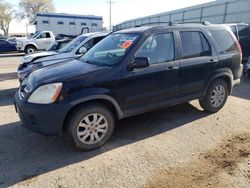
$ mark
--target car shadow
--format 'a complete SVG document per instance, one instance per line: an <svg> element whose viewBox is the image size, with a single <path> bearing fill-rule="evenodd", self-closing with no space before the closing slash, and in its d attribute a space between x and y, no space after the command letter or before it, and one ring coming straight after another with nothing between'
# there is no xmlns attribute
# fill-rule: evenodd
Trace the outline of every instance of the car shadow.
<svg viewBox="0 0 250 188"><path fill-rule="evenodd" d="M0 76L0 82L3 81L15 79L19 78L17 77L17 73L16 72L12 72L10 73L1 73Z"/></svg>
<svg viewBox="0 0 250 188"><path fill-rule="evenodd" d="M104 153L136 142L142 140L152 137L167 131L173 129L183 126L188 123L207 116L210 114L201 111L188 103L144 114L118 121L113 136L110 141L100 148L89 152L84 152L77 149L64 137L46 137L32 132L22 127L20 122L17 122L0 126L0 187L8 187L31 178L75 163L84 161Z"/></svg>
<svg viewBox="0 0 250 188"><path fill-rule="evenodd" d="M0 107L2 106L6 106L14 104L14 98L15 94L18 89L19 88L10 88L12 89L0 90Z"/></svg>
<svg viewBox="0 0 250 188"><path fill-rule="evenodd" d="M235 86L233 90L232 95L233 96L244 99L250 100L250 78L248 77L242 77L241 79L241 83L239 85Z"/></svg>

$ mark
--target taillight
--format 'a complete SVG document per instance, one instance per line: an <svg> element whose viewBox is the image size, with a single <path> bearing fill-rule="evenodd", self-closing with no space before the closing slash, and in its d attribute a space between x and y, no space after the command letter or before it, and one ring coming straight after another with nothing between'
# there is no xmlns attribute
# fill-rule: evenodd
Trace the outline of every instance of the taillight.
<svg viewBox="0 0 250 188"><path fill-rule="evenodd" d="M238 40L234 34L232 34L233 37L236 43L236 44L241 56L241 62L242 60L242 49L240 44Z"/></svg>
<svg viewBox="0 0 250 188"><path fill-rule="evenodd" d="M241 62L242 62L242 49L240 44L238 40L236 40L236 44L238 48L239 49Z"/></svg>

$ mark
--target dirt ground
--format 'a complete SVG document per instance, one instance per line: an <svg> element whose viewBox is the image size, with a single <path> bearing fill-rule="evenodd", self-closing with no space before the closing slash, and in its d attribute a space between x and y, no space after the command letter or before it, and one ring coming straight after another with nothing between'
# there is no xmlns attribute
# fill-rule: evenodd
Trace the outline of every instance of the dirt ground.
<svg viewBox="0 0 250 188"><path fill-rule="evenodd" d="M113 137L106 145L99 149L89 152L83 152L76 149L63 137L47 137L31 132L23 127L13 107L13 97L18 85L16 74L16 69L21 57L17 55L11 55L5 56L0 56L0 183L0 187L54 187L58 188L67 187L129 187L246 187L250 187L250 80L243 78L241 84L234 89L233 95L229 97L227 104L220 112L212 115L204 112L196 101L118 121Z"/></svg>

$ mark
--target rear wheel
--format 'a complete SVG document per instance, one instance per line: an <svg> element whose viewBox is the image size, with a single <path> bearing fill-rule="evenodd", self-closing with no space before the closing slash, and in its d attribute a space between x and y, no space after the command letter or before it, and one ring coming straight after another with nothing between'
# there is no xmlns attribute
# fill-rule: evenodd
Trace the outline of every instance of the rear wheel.
<svg viewBox="0 0 250 188"><path fill-rule="evenodd" d="M210 85L204 98L199 101L199 102L201 106L204 110L209 112L212 113L218 112L225 104L227 100L229 93L229 89L227 83L223 80L219 79L217 80L216 80Z"/></svg>
<svg viewBox="0 0 250 188"><path fill-rule="evenodd" d="M33 46L30 45L25 48L25 53L28 54L34 53L36 50L37 49Z"/></svg>
<svg viewBox="0 0 250 188"><path fill-rule="evenodd" d="M90 105L85 105L81 107L80 107L71 114L68 125L70 136L74 142L77 147L84 150L90 150L95 149L101 146L107 142L107 141L111 136L113 132L115 123L113 115L108 108L100 104L92 104Z"/></svg>

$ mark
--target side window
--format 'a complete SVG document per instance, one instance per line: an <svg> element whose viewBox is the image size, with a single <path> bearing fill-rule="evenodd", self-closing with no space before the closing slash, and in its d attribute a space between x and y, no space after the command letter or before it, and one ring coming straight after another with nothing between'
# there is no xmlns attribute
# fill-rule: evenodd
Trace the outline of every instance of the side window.
<svg viewBox="0 0 250 188"><path fill-rule="evenodd" d="M46 33L46 38L51 38L50 33Z"/></svg>
<svg viewBox="0 0 250 188"><path fill-rule="evenodd" d="M212 36L217 42L220 47L221 47L221 51L224 52L230 52L237 51L237 45L232 36L227 30L221 29L217 29L219 30L211 30L209 31Z"/></svg>
<svg viewBox="0 0 250 188"><path fill-rule="evenodd" d="M201 32L197 31L189 31L185 32L180 32L181 41L182 47L182 55L183 59L190 58L192 58L204 56L210 56L211 54L211 49L210 45L205 37Z"/></svg>
<svg viewBox="0 0 250 188"><path fill-rule="evenodd" d="M95 45L103 39L105 37L98 37L94 38L93 47Z"/></svg>
<svg viewBox="0 0 250 188"><path fill-rule="evenodd" d="M39 39L46 38L46 33L41 33L37 38L39 38L37 39L41 38Z"/></svg>
<svg viewBox="0 0 250 188"><path fill-rule="evenodd" d="M151 36L145 41L141 47L137 52L135 56L138 57L148 57L150 61L150 64L162 63L175 60L174 59L174 45L173 34L171 33L167 33L163 34L159 34Z"/></svg>
<svg viewBox="0 0 250 188"><path fill-rule="evenodd" d="M91 47L92 48L94 41L94 39L92 39L82 45L82 47L85 47L88 51Z"/></svg>

